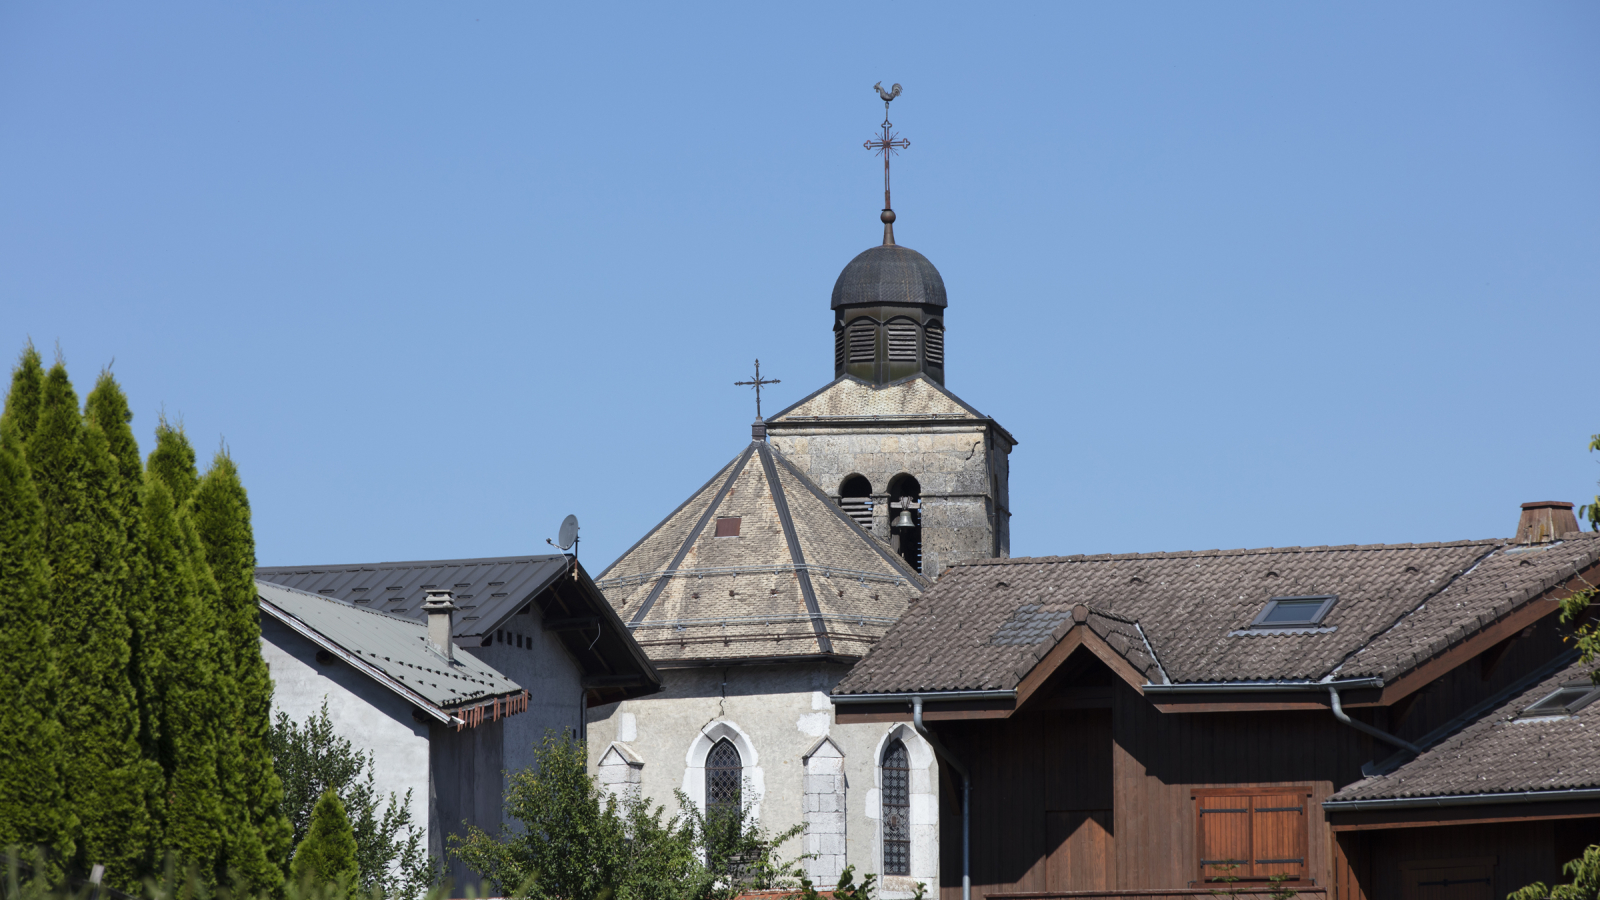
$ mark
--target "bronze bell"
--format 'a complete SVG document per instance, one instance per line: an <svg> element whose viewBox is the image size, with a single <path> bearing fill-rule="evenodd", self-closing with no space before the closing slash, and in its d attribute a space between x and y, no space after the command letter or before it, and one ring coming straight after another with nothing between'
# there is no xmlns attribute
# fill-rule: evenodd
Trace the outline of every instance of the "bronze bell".
<svg viewBox="0 0 1600 900"><path fill-rule="evenodd" d="M900 510L901 511L891 524L891 529L903 529L916 527L910 508Z"/></svg>

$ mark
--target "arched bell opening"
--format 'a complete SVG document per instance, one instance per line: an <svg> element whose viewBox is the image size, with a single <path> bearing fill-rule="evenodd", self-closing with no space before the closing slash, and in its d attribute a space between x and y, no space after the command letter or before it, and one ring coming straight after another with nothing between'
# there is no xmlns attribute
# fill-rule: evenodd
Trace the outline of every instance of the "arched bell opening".
<svg viewBox="0 0 1600 900"><path fill-rule="evenodd" d="M916 478L908 474L903 473L892 478L888 486L891 544L903 559L921 573L921 544L920 485Z"/></svg>
<svg viewBox="0 0 1600 900"><path fill-rule="evenodd" d="M870 482L866 477L853 473L842 481L839 490L839 505L859 526L869 531L872 527L872 503L871 496L872 490Z"/></svg>

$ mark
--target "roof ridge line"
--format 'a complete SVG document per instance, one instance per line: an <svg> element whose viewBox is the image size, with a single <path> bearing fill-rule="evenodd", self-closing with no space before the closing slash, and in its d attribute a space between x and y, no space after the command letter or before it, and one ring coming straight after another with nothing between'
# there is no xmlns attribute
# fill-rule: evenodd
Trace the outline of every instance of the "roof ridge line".
<svg viewBox="0 0 1600 900"><path fill-rule="evenodd" d="M769 488L785 539L807 609L810 617L820 653L831 654L833 650L808 571L805 567L805 559L772 454L772 449L765 441L754 445L761 459L764 472L769 482Z"/></svg>
<svg viewBox="0 0 1600 900"><path fill-rule="evenodd" d="M733 484L742 472L757 444L753 441L738 457L730 473L679 549L670 567L674 569L678 568L721 503L725 499ZM633 625L642 621L671 579L664 577L659 579L628 624ZM690 501L686 501L677 511L682 510ZM690 499L700 494L699 490Z"/></svg>
<svg viewBox="0 0 1600 900"><path fill-rule="evenodd" d="M1357 647L1353 648L1328 669L1324 677L1333 677L1358 654L1381 638L1394 630L1402 623L1463 578L1475 570L1502 545L1498 544L1476 557L1471 564L1446 580L1435 590L1426 594L1410 608L1404 611L1386 626L1373 633ZM1405 671L1414 670L1420 661L1413 656L1411 664Z"/></svg>
<svg viewBox="0 0 1600 900"><path fill-rule="evenodd" d="M1184 551L1118 552L1096 554L1081 554L1061 556L1012 557L1001 559L970 559L953 563L949 568L975 567L992 565L1073 563L1094 561L1149 560L1320 552L1336 550L1349 551L1371 551L1417 549L1441 549L1479 545L1493 545L1489 553L1508 543L1501 538L1433 542L1386 544L1361 544L1215 549Z"/></svg>

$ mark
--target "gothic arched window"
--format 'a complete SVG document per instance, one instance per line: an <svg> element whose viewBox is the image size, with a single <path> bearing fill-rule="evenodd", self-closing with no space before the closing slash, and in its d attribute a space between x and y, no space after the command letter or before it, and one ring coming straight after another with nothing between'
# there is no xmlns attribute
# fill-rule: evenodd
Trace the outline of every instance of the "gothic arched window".
<svg viewBox="0 0 1600 900"><path fill-rule="evenodd" d="M909 782L909 762L906 748L902 741L895 740L885 750L882 765L882 802L881 821L883 840L883 870L885 875L910 875Z"/></svg>
<svg viewBox="0 0 1600 900"><path fill-rule="evenodd" d="M730 811L737 815L741 808L742 761L737 749L728 739L724 738L713 745L706 758L705 771L705 806L707 814L716 811Z"/></svg>

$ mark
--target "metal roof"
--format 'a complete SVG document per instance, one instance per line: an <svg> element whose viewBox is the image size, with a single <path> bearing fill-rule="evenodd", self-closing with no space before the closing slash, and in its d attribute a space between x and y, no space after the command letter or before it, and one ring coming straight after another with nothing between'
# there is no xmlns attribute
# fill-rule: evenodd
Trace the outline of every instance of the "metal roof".
<svg viewBox="0 0 1600 900"><path fill-rule="evenodd" d="M356 606L350 603L258 580L256 586L262 611L333 652L340 652L349 662L426 709L428 705L444 710L522 692L522 687L481 660L456 648L455 660L447 660L426 640L426 623Z"/></svg>
<svg viewBox="0 0 1600 900"><path fill-rule="evenodd" d="M946 290L940 274L930 261L920 253L904 246L887 244L869 248L852 259L840 273L833 290L831 306L835 310L846 306L927 305L943 308L947 306Z"/></svg>
<svg viewBox="0 0 1600 900"><path fill-rule="evenodd" d="M425 621L421 608L427 588L452 589L457 609L452 636L474 647L570 568L570 558L562 553L498 558L383 562L363 564L261 567L256 570L257 579L343 600L394 615Z"/></svg>
<svg viewBox="0 0 1600 900"><path fill-rule="evenodd" d="M660 674L574 557L562 554L524 556L257 568L257 579L418 623L426 621L421 608L427 588L452 590L457 608L452 635L457 643L470 648L485 647L519 610L534 613L545 630L555 632L582 670L591 706L657 692L662 684Z"/></svg>

